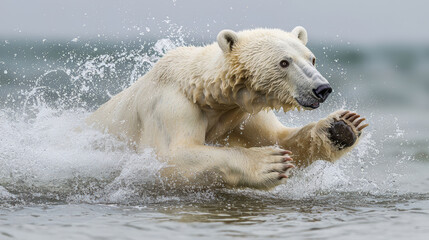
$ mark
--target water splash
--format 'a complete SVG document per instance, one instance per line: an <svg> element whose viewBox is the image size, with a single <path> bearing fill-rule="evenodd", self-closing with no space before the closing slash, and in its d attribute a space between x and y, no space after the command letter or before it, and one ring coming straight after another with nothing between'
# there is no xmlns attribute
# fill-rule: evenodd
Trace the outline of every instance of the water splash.
<svg viewBox="0 0 429 240"><path fill-rule="evenodd" d="M124 143L111 136L88 128L83 121L95 108L115 94L128 87L151 68L167 51L185 43L181 28L175 28L167 38L145 43L137 47L120 46L110 53L102 53L103 48L97 44L85 44L84 54L74 50L69 51L60 56L56 64L49 65L49 69L33 80L28 82L16 94L8 94L7 100L0 112L0 199L14 201L50 201L108 203L142 203L150 201L180 201L186 199L214 199L213 192L195 191L187 196L160 192L164 183L158 172L164 166L157 159L152 148L137 154ZM397 119L387 125L396 127L395 133L379 129L381 139L375 139L371 131L364 136L359 145L351 154L334 164L322 161L318 161L306 169L297 170L287 185L280 186L268 193L250 190L236 191L254 196L275 196L279 198L299 199L335 193L354 192L365 194L382 194L399 191L399 180L403 175L399 172L409 160L404 152L392 162L392 156L383 156L383 145L392 140L403 139L404 132L399 129ZM323 109L309 112L278 114L287 126L300 126L326 116L333 109L345 108L350 105L339 91L337 101L328 103ZM98 55L87 55L95 49ZM354 102L353 108L359 108L359 104Z"/></svg>
<svg viewBox="0 0 429 240"><path fill-rule="evenodd" d="M150 192L151 186L162 184L159 175L159 170L164 165L157 160L153 150L149 148L138 154L112 136L88 128L84 123L84 119L90 114L93 105L105 100L129 86L152 67L155 62L169 50L183 44L183 38L161 39L132 50L123 49L112 54L102 54L95 56L81 56L73 50L65 54L59 59L63 66L45 72L29 83L28 89L23 89L14 94L10 94L5 105L0 111L0 191L2 199L35 199L96 202L127 202L134 198L142 198Z"/></svg>

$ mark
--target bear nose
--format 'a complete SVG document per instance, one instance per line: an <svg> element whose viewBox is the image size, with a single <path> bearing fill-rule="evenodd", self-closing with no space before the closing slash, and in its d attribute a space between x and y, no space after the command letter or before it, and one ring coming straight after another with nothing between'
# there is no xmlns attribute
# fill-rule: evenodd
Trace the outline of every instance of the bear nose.
<svg viewBox="0 0 429 240"><path fill-rule="evenodd" d="M332 91L332 89L329 84L324 84L319 86L315 89L313 89L313 91L316 96L316 97L320 98L323 103L328 97Z"/></svg>

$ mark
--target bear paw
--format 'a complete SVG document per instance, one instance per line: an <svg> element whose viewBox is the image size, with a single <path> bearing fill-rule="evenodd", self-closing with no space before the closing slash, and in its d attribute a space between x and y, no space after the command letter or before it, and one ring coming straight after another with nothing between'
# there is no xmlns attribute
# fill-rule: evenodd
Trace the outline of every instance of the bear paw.
<svg viewBox="0 0 429 240"><path fill-rule="evenodd" d="M329 138L333 144L341 150L342 149L352 146L357 140L360 136L363 129L370 124L366 124L360 125L366 118L361 118L358 114L349 111L345 111L340 113L338 117L334 117L334 121L332 122L330 127L328 130Z"/></svg>
<svg viewBox="0 0 429 240"><path fill-rule="evenodd" d="M248 182L251 182L252 187L263 189L268 189L278 185L284 182L283 180L289 177L292 169L295 167L291 162L294 160L289 156L292 152L285 150L276 148L268 147L263 147L261 148L250 148L253 150L252 159L255 161L251 161L254 165L250 168L254 170L252 170L250 175L245 178L250 178Z"/></svg>

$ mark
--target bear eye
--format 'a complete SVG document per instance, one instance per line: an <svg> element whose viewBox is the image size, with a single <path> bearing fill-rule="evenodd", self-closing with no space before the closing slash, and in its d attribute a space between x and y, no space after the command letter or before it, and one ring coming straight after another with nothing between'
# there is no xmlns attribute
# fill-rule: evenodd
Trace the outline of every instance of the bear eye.
<svg viewBox="0 0 429 240"><path fill-rule="evenodd" d="M280 61L280 66L283 68L285 68L289 66L289 62L287 60L284 60Z"/></svg>
<svg viewBox="0 0 429 240"><path fill-rule="evenodd" d="M312 63L314 67L316 60L315 58L312 58Z"/></svg>

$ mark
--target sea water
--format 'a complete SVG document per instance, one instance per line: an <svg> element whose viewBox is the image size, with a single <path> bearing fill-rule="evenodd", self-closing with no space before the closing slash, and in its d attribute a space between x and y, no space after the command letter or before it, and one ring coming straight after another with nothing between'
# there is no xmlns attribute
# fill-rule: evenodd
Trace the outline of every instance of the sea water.
<svg viewBox="0 0 429 240"><path fill-rule="evenodd" d="M128 41L56 40L6 40L0 43L0 239L223 239L234 238L257 239L429 239L429 80L429 46L361 47L339 43L316 42L309 46L318 58L318 68L329 80L334 90L329 99L317 110L300 112L276 113L284 125L296 127L315 121L340 108L353 110L365 117L370 125L365 131L359 144L351 153L334 163L319 161L304 169L296 169L287 183L269 191L242 189L167 191L158 171L164 167L150 147L138 154L110 135L88 128L83 120L109 98L129 86L148 71L165 52L176 47L189 44L183 34L176 31L164 38L154 39L140 38Z"/></svg>

